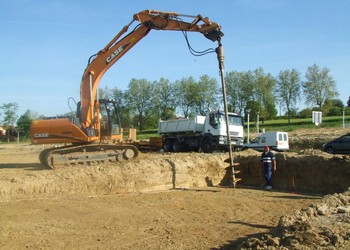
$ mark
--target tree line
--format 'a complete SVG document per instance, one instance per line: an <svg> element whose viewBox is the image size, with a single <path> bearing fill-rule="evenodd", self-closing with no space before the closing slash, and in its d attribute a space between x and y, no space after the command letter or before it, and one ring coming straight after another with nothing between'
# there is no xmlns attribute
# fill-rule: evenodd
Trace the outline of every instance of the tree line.
<svg viewBox="0 0 350 250"><path fill-rule="evenodd" d="M280 71L278 75L274 76L260 68L250 71L229 71L225 76L227 99L229 111L245 114L250 110L251 119L256 119L258 115L261 120L275 119L280 109L290 122L291 117L311 117L313 111L322 111L324 115L341 115L345 107L341 100L337 99L338 95L336 83L330 74L330 70L326 67L322 68L315 64L308 68L303 80L300 72L295 69ZM216 79L203 74L197 82L193 77L183 78L172 83L166 79L162 78L158 81L151 82L144 79L132 79L124 92L117 88L110 89L107 87L100 92L100 98L113 98L119 101L122 115L123 127L135 126L140 130L151 128L156 128L158 119L166 120L177 116L189 117L199 114L204 115L209 108L222 109L222 90ZM298 111L297 106L301 104L303 100L309 108ZM350 113L350 109L346 108L346 112Z"/></svg>
<svg viewBox="0 0 350 250"><path fill-rule="evenodd" d="M277 76L265 72L262 68L246 71L229 71L225 76L227 99L229 111L244 114L249 110L252 120L259 116L259 120L266 120L275 119L279 111L290 120L293 117L311 117L312 111L322 111L325 116L340 115L344 109L348 115L350 111L350 97L346 107L339 99L336 83L330 74L330 70L326 67L322 68L315 64L308 68L303 79L301 73L296 69L281 70ZM131 79L126 90L122 91L118 87L99 89L99 98L109 98L117 100L119 104L122 128L137 127L140 131L157 128L158 119L166 120L178 116L189 117L199 114L204 116L208 109L223 109L221 84L216 79L203 74L198 80L190 77L172 82L164 78L152 82L145 79ZM24 132L22 134L28 134L31 120L39 118L37 114L30 110L18 118L16 113L18 108L17 102L0 105L0 115L2 115L2 124L6 127L14 127L17 121L17 129ZM297 107L303 102L310 107L299 111Z"/></svg>

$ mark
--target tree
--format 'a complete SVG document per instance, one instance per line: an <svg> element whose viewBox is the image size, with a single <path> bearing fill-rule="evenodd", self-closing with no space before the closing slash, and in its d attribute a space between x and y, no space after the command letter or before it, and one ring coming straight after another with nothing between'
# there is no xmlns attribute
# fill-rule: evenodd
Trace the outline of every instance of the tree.
<svg viewBox="0 0 350 250"><path fill-rule="evenodd" d="M149 115L153 114L154 116L154 112L151 112L153 106L153 100L154 86L150 82L145 79L136 80L138 79L132 79L128 85L128 89L125 94L126 105L130 108L135 112L135 122L141 132L144 130L150 120L155 120Z"/></svg>
<svg viewBox="0 0 350 250"><path fill-rule="evenodd" d="M178 110L186 117L196 114L205 115L208 109L218 107L218 99L219 87L217 81L213 78L211 78L207 75L203 75L198 82L192 77L187 78L183 78L175 82L175 97Z"/></svg>
<svg viewBox="0 0 350 250"><path fill-rule="evenodd" d="M123 128L128 128L133 127L131 119L132 119L131 113L131 109L127 105L126 107L124 92L116 87L115 87L111 89L108 87L106 85L104 89L99 88L99 99L113 99L118 102L117 103L117 110L120 120L122 129Z"/></svg>
<svg viewBox="0 0 350 250"><path fill-rule="evenodd" d="M14 129L14 125L17 119L17 117L16 113L18 109L18 104L15 102L11 103L3 104L0 108L1 109L3 110L4 117L2 122L5 128L7 129L11 128L12 131ZM10 138L9 137L10 133L6 133L8 134L8 142Z"/></svg>
<svg viewBox="0 0 350 250"><path fill-rule="evenodd" d="M269 119L273 118L277 115L277 111L275 107L275 99L274 92L276 81L276 79L270 74L265 74L262 68L257 68L253 73L254 80L255 84L254 93L253 91L254 99L254 100L260 103L262 107L259 111L258 109L257 112L259 112L261 119Z"/></svg>
<svg viewBox="0 0 350 250"><path fill-rule="evenodd" d="M112 99L116 100L118 104L118 111L121 122L121 126L124 128L129 128L134 127L132 121L133 116L132 115L132 107L129 107L126 101L126 98L127 94L118 88L116 87L115 86L112 90Z"/></svg>
<svg viewBox="0 0 350 250"><path fill-rule="evenodd" d="M249 115L250 113L250 122L255 121L257 120L258 112L260 117L260 110L263 110L262 106L261 108L261 103L260 103L256 101L251 100L247 102L245 110L246 118L247 120L247 110L250 110Z"/></svg>
<svg viewBox="0 0 350 250"><path fill-rule="evenodd" d="M314 104L318 106L320 110L321 110L324 103L326 99L332 99L338 96L338 92L337 91L335 82L330 74L330 70L327 68L320 69L318 65L314 64L313 66L309 67L305 76L306 80L303 84L303 92L305 96L306 102L308 104Z"/></svg>
<svg viewBox="0 0 350 250"><path fill-rule="evenodd" d="M17 130L20 135L27 137L29 136L31 123L32 123L32 115L30 110L27 110L24 114L20 116L20 117L17 121Z"/></svg>
<svg viewBox="0 0 350 250"><path fill-rule="evenodd" d="M226 90L227 99L228 105L228 109L234 111L238 110L242 111L244 107L240 107L239 95L238 93L239 89L240 89L238 85L240 81L239 76L239 72L235 71L230 71L232 72L227 72L225 76Z"/></svg>
<svg viewBox="0 0 350 250"><path fill-rule="evenodd" d="M281 104L284 104L287 111L288 117L288 123L290 126L291 113L291 109L292 111L297 103L297 102L300 98L301 82L300 77L300 73L295 69L290 70L292 71L288 70L280 71L280 72L277 78L276 91L277 94Z"/></svg>
<svg viewBox="0 0 350 250"><path fill-rule="evenodd" d="M198 91L195 96L196 97L195 104L196 114L205 115L208 109L212 108L218 105L217 100L219 89L217 81L213 78L211 78L207 75L202 75L204 76L201 76L197 84L197 89Z"/></svg>
<svg viewBox="0 0 350 250"><path fill-rule="evenodd" d="M177 106L180 110L182 113L184 117L189 117L189 115L194 109L196 101L196 97L198 92L198 86L196 82L193 77L188 77L190 78L182 78L181 80L177 80L175 83L175 94L177 102Z"/></svg>
<svg viewBox="0 0 350 250"><path fill-rule="evenodd" d="M322 112L326 115L331 116L337 116L342 114L342 110L344 109L344 105L343 102L339 99L326 99L322 108Z"/></svg>
<svg viewBox="0 0 350 250"><path fill-rule="evenodd" d="M17 116L16 113L18 108L18 104L14 102L12 103L3 104L0 108L1 109L3 110L4 114L3 125L8 126L12 126L14 125L16 120L17 120Z"/></svg>
<svg viewBox="0 0 350 250"><path fill-rule="evenodd" d="M277 111L275 107L275 102L274 89L276 82L275 78L270 74L265 74L262 68L259 68L253 71L241 72L229 72L225 77L227 85L227 96L228 102L234 111L241 112L247 108L249 103L259 103L259 105L252 105L255 107L250 107L248 108L252 109L251 116L252 119L256 119L258 114L263 119L267 119L275 117L277 115Z"/></svg>
<svg viewBox="0 0 350 250"><path fill-rule="evenodd" d="M342 109L344 108L344 106L343 102L339 99L331 99L330 102L332 105L332 106Z"/></svg>
<svg viewBox="0 0 350 250"><path fill-rule="evenodd" d="M243 72L238 72L234 71L226 74L225 78L227 89L226 91L227 93L228 106L232 111L241 112L244 110L247 105L247 102L251 100L255 100L254 93L255 84L253 75L251 71Z"/></svg>
<svg viewBox="0 0 350 250"><path fill-rule="evenodd" d="M350 96L347 102L347 107L350 107Z"/></svg>
<svg viewBox="0 0 350 250"><path fill-rule="evenodd" d="M302 110L299 112L299 117L302 118L308 118L312 117L312 112L313 110L309 108L306 108Z"/></svg>
<svg viewBox="0 0 350 250"><path fill-rule="evenodd" d="M168 79L161 78L159 82L154 82L155 88L155 92L154 99L156 110L158 110L158 117L162 119L162 120L166 120L175 116L176 103L175 92L175 87L173 83L172 85Z"/></svg>
<svg viewBox="0 0 350 250"><path fill-rule="evenodd" d="M98 98L101 99L108 99L112 98L113 92L112 94L112 89L108 88L108 86L104 86L106 87L104 89L100 88L98 90Z"/></svg>

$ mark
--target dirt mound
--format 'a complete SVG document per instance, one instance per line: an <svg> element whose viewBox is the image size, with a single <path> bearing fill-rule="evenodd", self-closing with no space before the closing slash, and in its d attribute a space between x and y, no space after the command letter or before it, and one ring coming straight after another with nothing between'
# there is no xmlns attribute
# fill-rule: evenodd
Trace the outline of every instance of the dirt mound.
<svg viewBox="0 0 350 250"><path fill-rule="evenodd" d="M100 164L95 166L83 167L85 166L58 169L53 171L42 169L41 164L35 163L31 167L26 163L8 164L11 168L1 172L0 185L0 200L4 201L9 200L13 200L37 198L44 198L71 195L90 195L105 194L121 192L140 192L164 190L168 190L172 188L190 188L214 186L219 184L224 176L226 164L223 161L226 156L225 154L212 155L208 154L164 154L159 153L155 154L143 154L134 160L110 164ZM13 159L15 152L11 149L3 150L3 157L7 154ZM22 152L22 160L26 155ZM33 152L38 152L35 147ZM6 164L2 164L4 169Z"/></svg>
<svg viewBox="0 0 350 250"><path fill-rule="evenodd" d="M341 136L342 135L350 132L350 129L338 128L316 128L314 129L301 129L289 132L289 139L290 149L295 152L302 150L309 149L317 149L322 150L322 145L327 142Z"/></svg>
<svg viewBox="0 0 350 250"><path fill-rule="evenodd" d="M350 249L350 190L341 194L329 195L324 198L319 204L310 206L304 209L296 211L293 215L282 216L279 222L278 227L272 230L271 234L266 234L260 238L251 238L245 241L240 247L240 249L313 249Z"/></svg>

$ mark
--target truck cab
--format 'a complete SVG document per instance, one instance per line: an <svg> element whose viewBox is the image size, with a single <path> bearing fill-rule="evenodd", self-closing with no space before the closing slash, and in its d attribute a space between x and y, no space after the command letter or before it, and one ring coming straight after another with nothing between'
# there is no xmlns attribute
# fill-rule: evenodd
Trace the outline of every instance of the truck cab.
<svg viewBox="0 0 350 250"><path fill-rule="evenodd" d="M226 124L225 113L218 111L211 111L213 112L208 112L205 121L203 133L204 138L211 138L212 145L227 146L227 135ZM228 113L228 118L230 135L231 145L237 148L242 147L243 143L243 120L241 116L235 113Z"/></svg>

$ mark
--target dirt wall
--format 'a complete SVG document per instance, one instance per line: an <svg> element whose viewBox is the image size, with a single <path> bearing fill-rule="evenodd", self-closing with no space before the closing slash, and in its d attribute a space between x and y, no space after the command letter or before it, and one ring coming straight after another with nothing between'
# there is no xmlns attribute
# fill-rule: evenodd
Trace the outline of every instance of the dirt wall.
<svg viewBox="0 0 350 250"><path fill-rule="evenodd" d="M305 150L298 153L276 153L277 170L273 179L273 188L289 191L323 194L330 194L340 192L344 192L350 185L350 160L349 156L336 156L330 155L319 150ZM260 153L252 151L235 155L235 160L241 164L236 169L242 172L236 176L242 178L241 184L252 186L264 186L264 180L263 173L259 172L260 158Z"/></svg>
<svg viewBox="0 0 350 250"><path fill-rule="evenodd" d="M169 154L154 153L150 154L142 154L135 160L113 164L103 164L94 166L66 168L55 170L45 170L37 161L36 150L28 153L31 159L35 156L35 162L31 162L26 157L25 151L19 151L20 156L16 157L12 151L11 157L18 163L14 164L6 163L0 164L3 169L7 168L6 172L2 170L0 181L0 200L24 199L81 194L101 194L131 192L154 191L162 190L217 186L222 185L228 185L230 177L227 172L228 163L223 162L228 158L228 154L207 154L191 153ZM334 156L318 151L311 151L300 153L276 153L277 165L277 172L273 181L274 189L292 192L323 194L331 194L337 192L344 192L350 185L350 159L346 156ZM234 153L234 161L241 164L235 168L242 171L235 176L242 179L237 185L256 187L264 186L263 174L259 171L260 153L252 150Z"/></svg>

